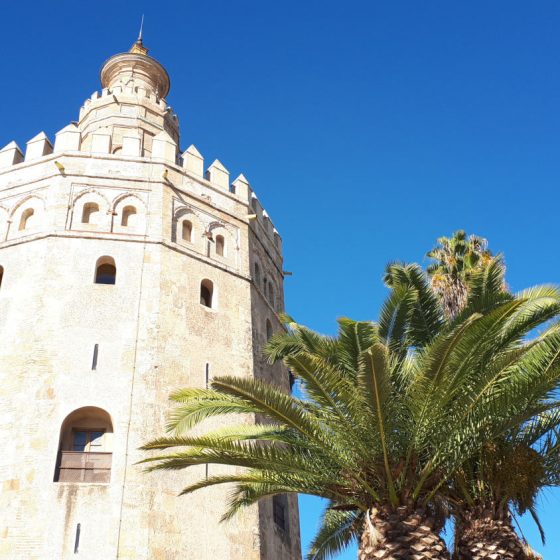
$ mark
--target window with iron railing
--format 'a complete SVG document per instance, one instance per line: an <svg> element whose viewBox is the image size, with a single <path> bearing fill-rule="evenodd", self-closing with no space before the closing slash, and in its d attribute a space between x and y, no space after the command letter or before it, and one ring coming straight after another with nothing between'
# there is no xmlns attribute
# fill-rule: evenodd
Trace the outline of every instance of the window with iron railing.
<svg viewBox="0 0 560 560"><path fill-rule="evenodd" d="M112 453L107 450L105 444L105 429L93 429L71 428L69 445L59 451L55 478L55 482L98 483L109 483L112 463Z"/></svg>
<svg viewBox="0 0 560 560"><path fill-rule="evenodd" d="M59 457L57 482L73 482L106 483L110 482L110 478L112 459L112 453L108 452L90 452L68 451L60 451Z"/></svg>

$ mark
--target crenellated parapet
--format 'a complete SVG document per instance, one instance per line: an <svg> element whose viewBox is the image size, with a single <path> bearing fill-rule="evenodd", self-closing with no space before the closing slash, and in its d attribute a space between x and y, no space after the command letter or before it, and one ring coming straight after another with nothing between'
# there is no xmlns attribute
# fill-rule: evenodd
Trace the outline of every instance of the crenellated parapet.
<svg viewBox="0 0 560 560"><path fill-rule="evenodd" d="M10 182L8 174L20 170L28 177L35 166L48 163L51 175L72 175L73 164L69 158L73 156L103 158L116 161L161 164L168 168L175 178L171 181L161 174L162 179L169 184L197 184L202 197L219 207L223 205L220 196L237 201L245 209L239 217L249 223L256 235L269 245L267 250L277 258L281 258L282 248L281 239L268 214L261 204L245 175L240 174L231 182L229 170L216 158L206 169L203 156L193 144L177 158L178 147L173 138L164 130L153 136L150 154L143 153L141 133L133 127L123 135L119 150L115 152L112 131L108 128L100 128L90 135L86 143L83 139L83 133L78 124L73 122L56 133L54 145L42 131L27 142L25 153L15 142L11 142L0 150L0 192Z"/></svg>
<svg viewBox="0 0 560 560"><path fill-rule="evenodd" d="M78 125L82 133L82 142L87 147L92 140L92 136L100 130L111 128L111 154L124 149L124 143L131 145L124 140L130 137L131 130L140 139L139 156L150 156L152 149L152 138L164 130L171 137L175 143L179 145L179 122L177 116L164 99L131 81L127 83L119 83L110 88L105 88L99 92L95 92L84 104L80 111ZM137 155L134 149L133 153L128 155Z"/></svg>
<svg viewBox="0 0 560 560"><path fill-rule="evenodd" d="M111 88L104 88L100 91L93 92L91 96L85 100L80 110L79 117L80 121L92 111L114 102L118 104L136 103L143 104L150 109L166 115L173 121L178 123L178 118L171 106L168 105L165 99L158 96L141 87L136 85L132 82L127 84L121 83L117 84Z"/></svg>
<svg viewBox="0 0 560 560"><path fill-rule="evenodd" d="M249 208L247 217L251 224L255 222L268 238L277 253L282 253L281 237L272 222L268 214L263 208L245 176L241 174L232 182L230 182L230 173L217 158L204 172L204 158L195 146L191 145L182 155L182 167L188 173L198 178L203 178L215 188L230 193L242 201Z"/></svg>

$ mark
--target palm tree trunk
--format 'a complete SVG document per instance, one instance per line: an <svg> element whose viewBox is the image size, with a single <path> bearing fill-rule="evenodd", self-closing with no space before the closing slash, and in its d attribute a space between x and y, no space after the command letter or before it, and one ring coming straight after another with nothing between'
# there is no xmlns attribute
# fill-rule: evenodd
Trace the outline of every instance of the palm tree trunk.
<svg viewBox="0 0 560 560"><path fill-rule="evenodd" d="M491 506L489 507L477 507L462 513L461 518L457 520L456 535L456 554L457 560L479 560L499 558L501 560L531 560L541 558L534 553L526 546L515 532L509 511L502 512Z"/></svg>
<svg viewBox="0 0 560 560"><path fill-rule="evenodd" d="M438 531L434 529L436 523L426 512L420 509L414 509L403 506L394 511L370 510L370 516L366 521L361 539L358 556L358 560L448 560L450 556L444 542L439 536Z"/></svg>

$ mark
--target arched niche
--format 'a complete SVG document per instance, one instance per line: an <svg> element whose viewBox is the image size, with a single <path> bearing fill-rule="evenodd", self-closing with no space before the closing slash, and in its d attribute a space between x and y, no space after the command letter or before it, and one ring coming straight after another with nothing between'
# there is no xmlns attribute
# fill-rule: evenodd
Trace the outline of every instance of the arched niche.
<svg viewBox="0 0 560 560"><path fill-rule="evenodd" d="M28 196L18 203L12 212L10 219L11 221L7 238L11 239L32 234L41 230L44 226L44 217L45 211L44 201L40 198L36 196Z"/></svg>
<svg viewBox="0 0 560 560"><path fill-rule="evenodd" d="M218 222L215 222L210 224L208 229L211 234L211 241L213 241L210 246L210 255L211 255L222 261L229 261L234 254L235 244L235 238L230 229Z"/></svg>
<svg viewBox="0 0 560 560"><path fill-rule="evenodd" d="M86 230L109 231L109 204L107 199L95 190L88 190L78 195L74 200L72 214L72 229L79 230Z"/></svg>
<svg viewBox="0 0 560 560"><path fill-rule="evenodd" d="M203 224L195 213L189 207L183 206L176 210L173 217L171 237L172 241L179 244L187 246L192 249L204 250L203 240L205 239L203 235L205 228Z"/></svg>
<svg viewBox="0 0 560 560"><path fill-rule="evenodd" d="M146 207L144 202L138 197L134 195L125 195L117 199L113 206L113 231L119 233L144 235L146 231Z"/></svg>

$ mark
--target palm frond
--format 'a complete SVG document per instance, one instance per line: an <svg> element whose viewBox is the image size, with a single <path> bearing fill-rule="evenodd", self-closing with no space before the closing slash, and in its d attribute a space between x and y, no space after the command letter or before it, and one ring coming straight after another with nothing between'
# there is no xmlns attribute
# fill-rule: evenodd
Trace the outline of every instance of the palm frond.
<svg viewBox="0 0 560 560"><path fill-rule="evenodd" d="M335 510L328 506L324 512L321 521L321 525L310 545L310 549L306 557L307 560L330 560L335 558L347 548L352 542L358 540L363 523L364 513L356 510L345 511Z"/></svg>

